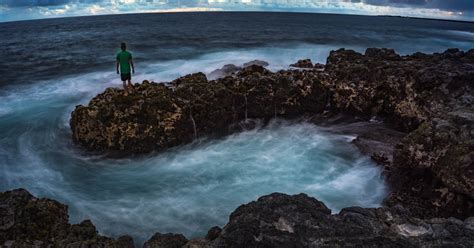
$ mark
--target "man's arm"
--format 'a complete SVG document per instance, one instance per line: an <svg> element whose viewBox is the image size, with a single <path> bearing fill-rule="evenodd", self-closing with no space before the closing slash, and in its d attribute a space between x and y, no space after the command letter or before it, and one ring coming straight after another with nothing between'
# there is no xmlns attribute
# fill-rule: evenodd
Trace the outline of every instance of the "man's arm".
<svg viewBox="0 0 474 248"><path fill-rule="evenodd" d="M134 64L132 58L130 58L130 64L132 69L132 73L135 73Z"/></svg>

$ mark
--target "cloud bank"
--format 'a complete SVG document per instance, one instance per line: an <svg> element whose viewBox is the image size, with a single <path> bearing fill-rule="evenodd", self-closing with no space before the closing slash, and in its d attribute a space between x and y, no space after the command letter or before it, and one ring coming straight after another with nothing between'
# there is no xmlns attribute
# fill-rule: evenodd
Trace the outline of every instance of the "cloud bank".
<svg viewBox="0 0 474 248"><path fill-rule="evenodd" d="M108 14L154 12L204 11L291 11L325 13L361 14L366 15L389 15L446 19L474 21L474 0L0 0L0 21L9 21L57 17Z"/></svg>

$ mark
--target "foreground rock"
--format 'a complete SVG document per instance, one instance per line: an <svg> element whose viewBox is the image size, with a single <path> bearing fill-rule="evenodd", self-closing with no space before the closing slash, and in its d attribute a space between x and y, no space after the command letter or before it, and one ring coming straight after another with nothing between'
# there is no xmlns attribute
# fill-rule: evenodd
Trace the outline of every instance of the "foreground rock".
<svg viewBox="0 0 474 248"><path fill-rule="evenodd" d="M68 207L56 201L43 198L40 199L33 196L24 189L19 189L0 193L0 247L7 247L99 247L122 248L134 247L133 240L130 236L123 236L116 240L99 235L95 227L90 220L86 220L78 224L70 225L68 219Z"/></svg>
<svg viewBox="0 0 474 248"><path fill-rule="evenodd" d="M255 202L240 206L231 215L228 223L223 229L218 237L208 243L210 247L348 247L418 247L449 246L470 247L474 246L474 218L469 218L465 222L455 219L422 219L412 218L408 211L398 206L391 208L366 208L354 207L342 209L339 214L331 215L331 211L321 202L304 194L290 196L283 194L275 193L260 198Z"/></svg>
<svg viewBox="0 0 474 248"><path fill-rule="evenodd" d="M331 211L321 202L304 194L300 194L291 196L279 193L261 197L256 201L240 206L230 215L229 222L223 228L215 227L211 228L206 237L188 240L181 234L156 234L144 244L143 248L212 247L343 247L349 246L368 247L441 247L474 247L474 217L463 221L453 218L446 219L442 218L424 219L413 218L407 210L399 206L378 208L367 208L353 207L343 209L339 214L331 215ZM6 247L134 247L132 238L124 236L116 240L98 235L96 229L90 221L84 221L80 224L72 225L68 223L67 207L53 200L36 198L23 189L0 193L0 246Z"/></svg>

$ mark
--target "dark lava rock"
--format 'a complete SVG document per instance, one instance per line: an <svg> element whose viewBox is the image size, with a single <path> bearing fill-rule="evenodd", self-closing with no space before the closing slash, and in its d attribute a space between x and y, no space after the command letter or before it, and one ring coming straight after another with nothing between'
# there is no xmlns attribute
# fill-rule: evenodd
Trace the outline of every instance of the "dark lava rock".
<svg viewBox="0 0 474 248"><path fill-rule="evenodd" d="M474 76L474 62L462 52L427 55L421 59L418 55L401 57L389 49L367 49L366 56L350 50L341 49L330 53L324 72L290 70L273 73L258 65L251 65L230 76L209 82L203 73L195 73L175 80L168 85L146 82L140 85L136 85L133 93L126 97L121 89L110 88L93 98L87 106L78 105L73 112L70 121L74 140L91 150L98 151L118 151L122 153L141 153L164 149L189 142L200 136L226 133L228 127L233 123L238 123L247 117L268 119L276 116L290 118L317 114L327 111L334 114L340 113L367 118L379 116L399 130L407 132L415 130L421 123L437 116L444 118L446 112L460 107L472 108L472 92Z"/></svg>
<svg viewBox="0 0 474 248"><path fill-rule="evenodd" d="M206 239L209 240L213 240L217 238L220 234L222 230L220 227L216 226L215 226L210 229L209 230L206 236Z"/></svg>
<svg viewBox="0 0 474 248"><path fill-rule="evenodd" d="M230 216L229 221L222 229L215 227L210 229L206 238L199 238L188 241L182 234L166 234L156 233L144 244L143 248L167 248L190 247L197 248L230 247L391 247L474 247L474 216L463 221L453 218L414 218L408 210L398 205L393 207L369 208L352 207L343 209L339 214L332 215L330 210L321 202L304 194L290 195L274 193L261 197L256 201L239 206ZM123 236L116 240L100 236L91 221L87 220L75 225L68 224L67 207L53 200L33 198L26 190L19 189L0 193L0 246L5 247L99 247L122 248L133 247L133 239L129 236Z"/></svg>
<svg viewBox="0 0 474 248"><path fill-rule="evenodd" d="M86 220L78 224L70 225L68 220L67 206L53 200L42 198L40 199L33 196L24 189L17 189L0 193L0 246L3 247L101 247L122 248L130 248L134 247L132 238L127 235L116 240L99 235L91 221Z"/></svg>
<svg viewBox="0 0 474 248"><path fill-rule="evenodd" d="M227 64L222 67L222 68L214 70L215 71L210 72L208 76L209 76L210 79L216 79L224 77L236 72L242 69L242 68L233 64Z"/></svg>
<svg viewBox="0 0 474 248"><path fill-rule="evenodd" d="M256 65L264 67L268 66L269 64L268 62L260 60L254 60L247 62L243 64L243 67L247 67L252 65Z"/></svg>
<svg viewBox="0 0 474 248"><path fill-rule="evenodd" d="M146 248L179 248L186 244L188 241L184 236L180 234L176 234L168 233L167 234L155 233L150 240L149 240L145 243L143 247Z"/></svg>
<svg viewBox="0 0 474 248"><path fill-rule="evenodd" d="M265 61L259 60L253 60L243 64L242 66L237 66L233 64L227 64L225 65L221 68L213 71L208 74L209 79L213 80L225 77L237 72L241 70L246 67L248 67L254 65L265 67L269 65L269 63Z"/></svg>
<svg viewBox="0 0 474 248"><path fill-rule="evenodd" d="M291 67L302 68L313 68L313 64L311 60L309 59L302 59L304 60L299 60L295 63L290 65Z"/></svg>
<svg viewBox="0 0 474 248"><path fill-rule="evenodd" d="M412 206L410 210L420 216L440 216L447 217L452 216L463 218L471 216L474 212L474 137L473 121L456 125L448 119L440 120L422 123L417 129L406 136L396 147L392 171L387 178L396 189L386 201L390 205L401 203Z"/></svg>
<svg viewBox="0 0 474 248"><path fill-rule="evenodd" d="M408 211L398 206L391 208L366 208L354 207L342 209L339 214L331 215L331 211L322 203L304 194L300 194L291 196L279 193L273 194L261 197L256 201L241 206L232 213L228 223L216 239L201 247L421 247L445 246L460 247L472 247L474 243L474 229L470 226L472 220L461 221L456 219L422 219L412 218Z"/></svg>
<svg viewBox="0 0 474 248"><path fill-rule="evenodd" d="M293 72L289 74L275 74L260 66L252 65L241 70L236 75L209 82L203 73L192 74L175 80L168 85L145 82L139 85L135 85L133 93L125 97L121 89L109 88L91 100L88 106L77 106L73 113L70 121L74 140L91 150L98 151L117 152L125 154L149 152L155 150L161 150L190 142L194 139L203 136L221 135L229 133L229 126L249 118L259 118L268 119L278 116L286 117L299 116L306 112L320 112L325 108L327 97L325 86L321 83L309 72Z"/></svg>

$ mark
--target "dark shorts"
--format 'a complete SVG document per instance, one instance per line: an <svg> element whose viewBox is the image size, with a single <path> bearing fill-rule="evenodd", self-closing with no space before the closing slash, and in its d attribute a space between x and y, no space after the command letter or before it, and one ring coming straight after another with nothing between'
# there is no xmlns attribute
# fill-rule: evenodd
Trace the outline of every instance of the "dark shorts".
<svg viewBox="0 0 474 248"><path fill-rule="evenodd" d="M131 74L129 73L125 73L127 74L121 74L121 80L124 81L131 80Z"/></svg>

